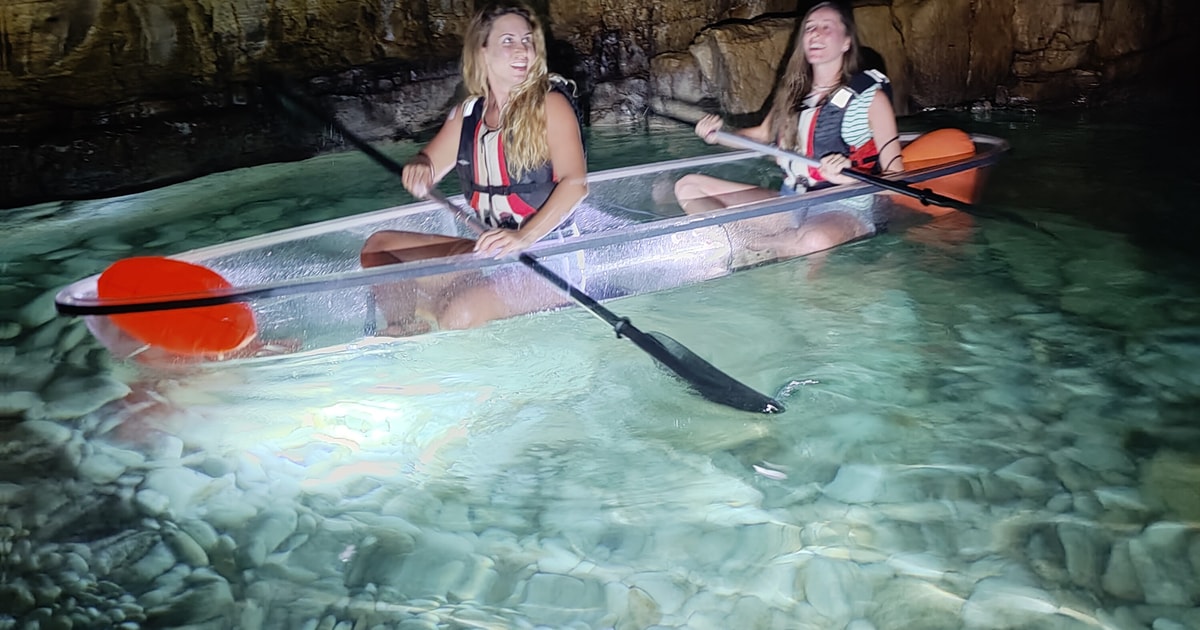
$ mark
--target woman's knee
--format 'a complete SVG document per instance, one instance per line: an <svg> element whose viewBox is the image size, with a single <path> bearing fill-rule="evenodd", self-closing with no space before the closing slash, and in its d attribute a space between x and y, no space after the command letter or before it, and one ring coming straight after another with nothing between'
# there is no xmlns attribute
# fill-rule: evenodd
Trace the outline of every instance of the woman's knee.
<svg viewBox="0 0 1200 630"><path fill-rule="evenodd" d="M498 317L497 313L485 303L481 303L477 298L469 293L452 299L441 309L437 316L438 327L442 330L460 330L478 327Z"/></svg>
<svg viewBox="0 0 1200 630"><path fill-rule="evenodd" d="M684 200L707 196L703 183L704 179L700 175L694 174L687 174L676 181L674 189L677 200Z"/></svg>
<svg viewBox="0 0 1200 630"><path fill-rule="evenodd" d="M828 221L816 224L803 229L799 239L802 255L815 252L831 249L861 236L857 223L846 221Z"/></svg>
<svg viewBox="0 0 1200 630"><path fill-rule="evenodd" d="M365 254L368 253L380 252L399 248L397 241L401 240L402 232L392 231L389 230L376 232L370 235L365 241L360 251Z"/></svg>
<svg viewBox="0 0 1200 630"><path fill-rule="evenodd" d="M819 228L804 231L799 240L800 250L800 255L804 255L830 249L836 246L842 242L840 235L826 228Z"/></svg>
<svg viewBox="0 0 1200 630"><path fill-rule="evenodd" d="M360 262L363 267L375 267L400 262L399 258L392 253L397 248L395 243L398 232L384 231L371 234L365 241L360 251Z"/></svg>
<svg viewBox="0 0 1200 630"><path fill-rule="evenodd" d="M685 176L676 181L674 185L674 195L676 200L680 200L685 199L690 186L687 180L690 175L685 175Z"/></svg>

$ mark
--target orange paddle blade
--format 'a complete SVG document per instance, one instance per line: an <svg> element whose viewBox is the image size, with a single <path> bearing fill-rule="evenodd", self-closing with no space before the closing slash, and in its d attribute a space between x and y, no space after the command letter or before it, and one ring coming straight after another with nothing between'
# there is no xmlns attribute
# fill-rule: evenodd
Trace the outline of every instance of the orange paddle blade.
<svg viewBox="0 0 1200 630"><path fill-rule="evenodd" d="M230 303L211 306L111 315L112 322L127 334L149 345L183 355L197 355L229 352L243 347L255 337L256 329L253 313L245 303ZM97 288L98 296L103 299L151 298L187 294L202 294L209 291L230 288L231 284L215 271L198 265L168 258L147 256L123 259L110 266L98 277Z"/></svg>

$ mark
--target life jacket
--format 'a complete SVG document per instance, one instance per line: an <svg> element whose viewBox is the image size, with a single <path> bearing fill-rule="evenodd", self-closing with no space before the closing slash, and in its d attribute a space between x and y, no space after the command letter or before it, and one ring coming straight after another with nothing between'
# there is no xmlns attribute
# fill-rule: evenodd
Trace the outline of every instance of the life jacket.
<svg viewBox="0 0 1200 630"><path fill-rule="evenodd" d="M887 77L877 70L870 69L854 74L847 83L828 95L824 102L816 106L816 113L807 129L802 128L798 131L807 138L807 157L818 159L830 154L841 154L849 156L853 168L874 172L878 172L878 151L873 138L869 138L860 146L850 146L842 135L843 120L850 105L876 84L889 100L891 96L891 85ZM810 189L822 185L828 185L821 176L817 168L809 166L797 172L789 170L789 181L801 178L807 181L806 187Z"/></svg>
<svg viewBox="0 0 1200 630"><path fill-rule="evenodd" d="M509 169L505 160L503 130L488 130L484 124L485 105L483 97L476 97L465 102L462 107L463 120L456 167L464 196L482 222L491 227L518 229L526 219L536 213L549 197L558 183L549 161L516 177ZM550 77L551 90L561 92L569 101L581 126L580 132L582 138L582 118L572 82L552 73ZM478 163L479 144L485 133L496 133L493 147L485 155L483 164ZM486 170L490 164L494 169L494 175L498 175L501 183L497 185L484 184L488 179ZM485 196L489 198L485 208L481 199Z"/></svg>

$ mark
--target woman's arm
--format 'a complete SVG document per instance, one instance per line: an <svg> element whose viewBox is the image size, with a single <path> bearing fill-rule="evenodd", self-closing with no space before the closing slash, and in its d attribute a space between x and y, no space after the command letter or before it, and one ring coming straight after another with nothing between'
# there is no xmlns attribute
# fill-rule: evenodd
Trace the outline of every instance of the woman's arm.
<svg viewBox="0 0 1200 630"><path fill-rule="evenodd" d="M715 132L720 131L724 125L723 119L716 115L708 115L697 122L695 129L696 134L710 144L724 144L715 138ZM770 135L771 123L771 114L769 113L760 124L752 127L731 130L729 132L763 144L768 144L772 142Z"/></svg>
<svg viewBox="0 0 1200 630"><path fill-rule="evenodd" d="M418 198L426 198L429 190L455 167L462 127L461 105L456 105L449 113L445 122L433 139L404 166L402 180L405 189Z"/></svg>
<svg viewBox="0 0 1200 630"><path fill-rule="evenodd" d="M545 102L550 160L557 183L551 194L538 211L524 222L519 230L498 229L489 231L478 239L475 251L486 251L499 257L522 250L532 245L555 229L586 195L588 190L586 161L579 125L574 111L566 97L556 92L549 92Z"/></svg>
<svg viewBox="0 0 1200 630"><path fill-rule="evenodd" d="M876 92L868 111L868 123L871 129L874 142L879 152L878 161L881 171L885 173L896 173L904 170L895 114L890 99L882 90Z"/></svg>

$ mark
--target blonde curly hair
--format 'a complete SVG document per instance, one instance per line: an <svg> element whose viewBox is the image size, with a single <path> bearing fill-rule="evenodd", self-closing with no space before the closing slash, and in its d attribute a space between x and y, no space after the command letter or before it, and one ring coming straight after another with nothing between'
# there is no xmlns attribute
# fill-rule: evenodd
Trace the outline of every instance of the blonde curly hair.
<svg viewBox="0 0 1200 630"><path fill-rule="evenodd" d="M509 169L518 177L543 165L550 159L545 106L545 99L550 87L550 77L547 66L544 30L534 12L523 3L491 3L477 12L468 25L464 38L462 58L462 72L465 85L470 97L488 97L487 68L483 56L494 21L506 15L519 15L530 24L534 51L525 79L515 87L501 113L501 127L504 131L505 156Z"/></svg>

